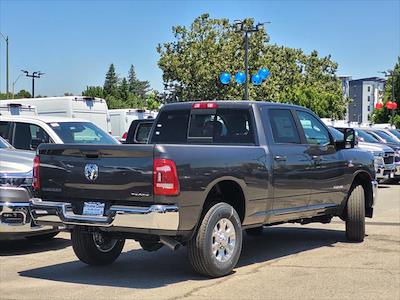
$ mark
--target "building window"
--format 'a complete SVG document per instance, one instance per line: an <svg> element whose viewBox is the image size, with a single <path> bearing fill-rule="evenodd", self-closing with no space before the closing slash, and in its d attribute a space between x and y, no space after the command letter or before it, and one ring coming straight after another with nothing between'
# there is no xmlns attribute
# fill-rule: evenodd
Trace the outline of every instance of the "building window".
<svg viewBox="0 0 400 300"><path fill-rule="evenodd" d="M368 86L367 89L368 92L372 91L371 90L371 86Z"/></svg>
<svg viewBox="0 0 400 300"><path fill-rule="evenodd" d="M368 106L368 111L370 111L370 106Z"/></svg>
<svg viewBox="0 0 400 300"><path fill-rule="evenodd" d="M370 101L370 96L368 94L368 101Z"/></svg>

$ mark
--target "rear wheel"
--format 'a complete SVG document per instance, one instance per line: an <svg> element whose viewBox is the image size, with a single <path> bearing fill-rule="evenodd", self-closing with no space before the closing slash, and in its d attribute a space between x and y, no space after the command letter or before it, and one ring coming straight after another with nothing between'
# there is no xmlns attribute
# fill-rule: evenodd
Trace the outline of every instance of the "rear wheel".
<svg viewBox="0 0 400 300"><path fill-rule="evenodd" d="M103 265L110 264L118 258L122 251L125 241L124 239L115 239L103 233L99 232L91 233L78 230L73 230L71 233L71 237L73 249L78 258L83 262L90 265Z"/></svg>
<svg viewBox="0 0 400 300"><path fill-rule="evenodd" d="M346 220L346 236L349 241L362 242L365 236L365 199L364 190L361 185L356 185L353 189L347 202L346 213L347 213Z"/></svg>
<svg viewBox="0 0 400 300"><path fill-rule="evenodd" d="M242 245L242 232L240 219L237 213L233 207L226 203L217 203L208 210L205 215L196 234L188 243L188 249L189 259L195 271L201 274L212 277L218 277L226 275L230 273L236 265L240 256Z"/></svg>

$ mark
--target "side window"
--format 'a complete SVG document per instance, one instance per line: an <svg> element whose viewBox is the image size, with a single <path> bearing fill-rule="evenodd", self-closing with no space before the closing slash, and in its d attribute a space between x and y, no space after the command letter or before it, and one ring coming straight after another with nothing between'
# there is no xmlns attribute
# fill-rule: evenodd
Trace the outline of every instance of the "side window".
<svg viewBox="0 0 400 300"><path fill-rule="evenodd" d="M263 111L263 118L264 126L266 126L269 118L273 135L274 143L289 143L300 144L300 137L298 133L294 119L290 110L286 109L272 109L268 111L268 117L266 114L267 111Z"/></svg>
<svg viewBox="0 0 400 300"><path fill-rule="evenodd" d="M13 142L13 146L18 149L28 150L32 150L42 143L49 143L49 137L47 133L40 127L36 125L27 123L16 123L15 128Z"/></svg>
<svg viewBox="0 0 400 300"><path fill-rule="evenodd" d="M9 140L9 130L11 122L1 121L0 124L0 136L7 140Z"/></svg>
<svg viewBox="0 0 400 300"><path fill-rule="evenodd" d="M301 111L297 111L297 114L304 132L306 139L308 144L321 145L325 145L330 143L330 136L328 131L324 125L316 118L308 112Z"/></svg>

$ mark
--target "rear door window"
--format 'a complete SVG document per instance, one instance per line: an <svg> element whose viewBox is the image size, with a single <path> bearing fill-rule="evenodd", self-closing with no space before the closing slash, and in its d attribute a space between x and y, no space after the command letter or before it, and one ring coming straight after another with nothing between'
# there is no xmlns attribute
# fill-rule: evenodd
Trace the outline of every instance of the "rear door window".
<svg viewBox="0 0 400 300"><path fill-rule="evenodd" d="M12 122L2 121L0 123L0 136L7 140L9 139L9 130L11 123Z"/></svg>
<svg viewBox="0 0 400 300"><path fill-rule="evenodd" d="M273 137L275 143L287 143L300 144L301 140L297 129L295 121L292 114L290 110L286 109L269 109L268 114L271 126ZM266 125L268 121L265 115L265 111L263 111L264 117L263 115L263 120Z"/></svg>
<svg viewBox="0 0 400 300"><path fill-rule="evenodd" d="M33 124L16 122L15 125L14 134L12 143L15 148L19 149L28 150L32 150L42 143L49 143L50 139L48 134L40 126Z"/></svg>

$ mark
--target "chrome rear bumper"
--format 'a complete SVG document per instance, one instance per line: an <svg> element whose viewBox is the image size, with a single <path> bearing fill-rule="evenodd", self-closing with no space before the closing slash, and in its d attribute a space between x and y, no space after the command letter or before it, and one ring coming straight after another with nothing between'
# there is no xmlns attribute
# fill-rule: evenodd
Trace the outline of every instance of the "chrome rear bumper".
<svg viewBox="0 0 400 300"><path fill-rule="evenodd" d="M148 207L138 207L114 205L109 208L103 216L81 215L73 212L71 203L63 202L42 201L41 199L33 198L30 207L32 216L35 222L39 224L80 225L99 227L118 227L144 229L171 230L177 230L179 225L179 214L178 207L174 205L152 205Z"/></svg>
<svg viewBox="0 0 400 300"><path fill-rule="evenodd" d="M31 217L29 209L30 204L29 201L30 197L27 189L19 187L0 187L0 239L7 235L7 238L12 238L14 234L19 236L24 235L36 234L42 232L46 232L55 229L51 226L40 226L33 223Z"/></svg>

